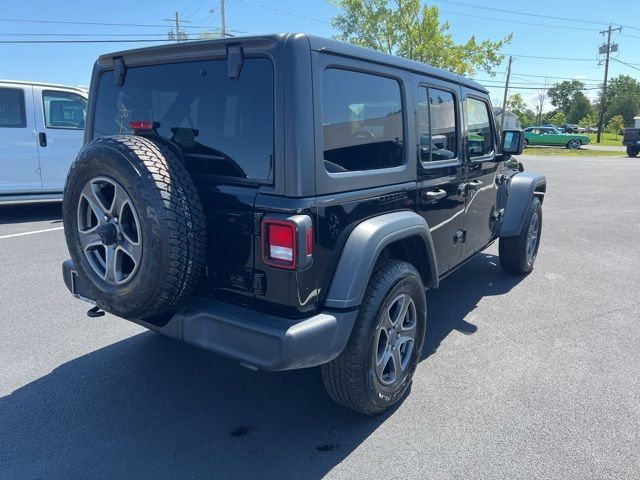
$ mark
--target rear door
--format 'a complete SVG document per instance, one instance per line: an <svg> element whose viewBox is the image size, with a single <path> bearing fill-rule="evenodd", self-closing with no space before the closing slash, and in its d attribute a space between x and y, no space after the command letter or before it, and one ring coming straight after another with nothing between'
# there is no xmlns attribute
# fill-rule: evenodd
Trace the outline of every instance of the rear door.
<svg viewBox="0 0 640 480"><path fill-rule="evenodd" d="M82 146L87 104L86 97L77 92L50 88L51 87L33 86L33 93L35 112L35 119L37 132L43 191L62 191L69 168L76 155Z"/></svg>
<svg viewBox="0 0 640 480"><path fill-rule="evenodd" d="M463 157L460 153L460 132L459 91L444 83L436 83L435 79L430 83L422 83L418 89L417 127L418 131L418 210L428 223L435 246L439 274L446 272L455 264L459 257L463 238L465 199L463 195L465 176Z"/></svg>
<svg viewBox="0 0 640 480"><path fill-rule="evenodd" d="M17 193L33 193L40 192L42 187L39 166L38 150L36 142L32 90L33 86L18 84L0 84L0 194Z"/></svg>
<svg viewBox="0 0 640 480"><path fill-rule="evenodd" d="M504 169L504 162L499 161L496 157L497 149L497 133L491 106L487 97L467 90L465 102L467 170L465 219L466 237L462 255L466 257L483 248L495 237L500 217L496 212L496 208L498 185L497 177Z"/></svg>
<svg viewBox="0 0 640 480"><path fill-rule="evenodd" d="M199 60L177 63L128 67L123 86L116 85L112 69L100 76L95 108L95 121L92 127L93 136L133 134L130 122L153 122L154 133L180 150L198 191L206 215L207 235L207 267L205 277L209 287L203 293L230 296L240 302L251 302L254 295L254 235L256 231L253 214L255 200L260 187L273 184L274 130L274 68L269 58L245 58L239 78L231 78L226 60Z"/></svg>

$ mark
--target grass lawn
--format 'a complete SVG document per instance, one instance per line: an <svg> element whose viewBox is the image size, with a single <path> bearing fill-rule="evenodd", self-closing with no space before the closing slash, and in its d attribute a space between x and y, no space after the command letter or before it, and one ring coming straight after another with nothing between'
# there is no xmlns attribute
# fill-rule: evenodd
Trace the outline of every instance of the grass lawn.
<svg viewBox="0 0 640 480"><path fill-rule="evenodd" d="M603 132L601 139L601 143L596 143L597 134L593 133L588 133L590 140L590 144L606 146L622 146L622 135L618 135L606 132Z"/></svg>
<svg viewBox="0 0 640 480"><path fill-rule="evenodd" d="M531 155L546 156L560 156L583 157L591 157L610 156L619 157L626 156L625 152L610 150L598 150L576 149L545 147L527 147L523 152L523 156Z"/></svg>

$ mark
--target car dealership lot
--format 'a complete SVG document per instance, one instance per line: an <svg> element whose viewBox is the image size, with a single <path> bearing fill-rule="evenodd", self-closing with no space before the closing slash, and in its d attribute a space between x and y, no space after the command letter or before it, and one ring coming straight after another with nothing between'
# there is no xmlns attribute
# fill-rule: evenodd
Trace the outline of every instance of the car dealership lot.
<svg viewBox="0 0 640 480"><path fill-rule="evenodd" d="M135 478L315 478L320 477L389 478L633 478L640 469L640 286L637 273L640 268L640 160L620 157L576 158L525 156L525 169L545 173L548 179L541 248L534 273L525 278L506 276L498 265L496 244L443 281L440 290L429 292L429 325L423 360L417 370L411 395L394 411L372 419L349 412L332 403L323 390L318 369L271 374L250 371L226 359L171 341L111 315L92 320L84 315L89 306L72 298L61 281L60 264L67 256L59 206L0 207L0 478Z"/></svg>

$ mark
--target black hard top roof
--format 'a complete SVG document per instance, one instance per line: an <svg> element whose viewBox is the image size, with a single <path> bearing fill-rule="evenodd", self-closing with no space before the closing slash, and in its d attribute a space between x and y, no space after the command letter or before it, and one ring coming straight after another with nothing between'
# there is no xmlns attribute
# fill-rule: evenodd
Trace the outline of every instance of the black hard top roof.
<svg viewBox="0 0 640 480"><path fill-rule="evenodd" d="M114 57L120 56L124 57L144 55L152 52L155 57L164 53L175 55L179 51L194 49L205 50L207 45L218 45L222 43L235 43L268 41L277 42L293 42L304 41L308 43L311 50L321 52L327 52L352 58L370 61L436 77L472 88L485 93L489 93L483 86L475 81L448 71L415 61L373 50L322 37L300 33L283 33L277 34L235 37L170 44L117 52L101 55L98 60L99 63L110 63Z"/></svg>

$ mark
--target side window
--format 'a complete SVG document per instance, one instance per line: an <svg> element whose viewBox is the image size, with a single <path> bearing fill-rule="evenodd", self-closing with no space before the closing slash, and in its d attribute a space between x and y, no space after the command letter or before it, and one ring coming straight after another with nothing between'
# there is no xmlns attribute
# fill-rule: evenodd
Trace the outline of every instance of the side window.
<svg viewBox="0 0 640 480"><path fill-rule="evenodd" d="M432 88L420 87L418 94L418 114L419 148L421 162L425 162L454 159L457 154L456 105L454 97L452 93Z"/></svg>
<svg viewBox="0 0 640 480"><path fill-rule="evenodd" d="M87 105L87 101L79 95L73 93L58 91L43 91L43 109L44 113L45 127L50 128L79 129L83 129L85 125L85 120Z"/></svg>
<svg viewBox="0 0 640 480"><path fill-rule="evenodd" d="M22 89L12 88L0 88L0 128L22 128L26 127L26 120L24 94Z"/></svg>
<svg viewBox="0 0 640 480"><path fill-rule="evenodd" d="M466 102L467 106L467 120L468 130L467 134L469 158L481 157L489 155L493 152L494 148L493 129L491 123L491 117L488 104L483 101L472 98L468 98Z"/></svg>
<svg viewBox="0 0 640 480"><path fill-rule="evenodd" d="M380 76L339 69L328 69L323 72L322 89L322 116L325 169L331 173L373 170L400 166L403 162L403 117L400 84L395 80Z"/></svg>

